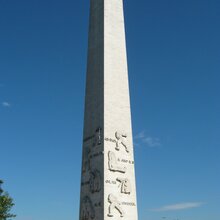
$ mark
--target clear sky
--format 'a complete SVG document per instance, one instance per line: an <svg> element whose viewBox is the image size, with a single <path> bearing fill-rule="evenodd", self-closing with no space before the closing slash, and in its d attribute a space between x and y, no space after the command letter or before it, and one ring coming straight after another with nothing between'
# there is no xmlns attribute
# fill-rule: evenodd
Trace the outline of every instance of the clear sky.
<svg viewBox="0 0 220 220"><path fill-rule="evenodd" d="M145 0L133 1L125 0L126 27L133 125L135 148L136 171L138 202L140 220L175 220L220 220L220 122L220 0ZM0 0L0 178L5 180L4 186L14 198L16 205L14 212L18 215L17 220L78 220L80 181L82 134L88 26L89 1L63 0Z"/></svg>

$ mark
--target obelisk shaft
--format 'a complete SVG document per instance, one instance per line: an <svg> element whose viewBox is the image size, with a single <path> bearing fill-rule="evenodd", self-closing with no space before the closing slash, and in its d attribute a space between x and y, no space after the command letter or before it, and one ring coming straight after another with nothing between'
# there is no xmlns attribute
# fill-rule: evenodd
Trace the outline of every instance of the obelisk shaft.
<svg viewBox="0 0 220 220"><path fill-rule="evenodd" d="M83 159L81 185L80 220L105 220L110 219L115 220L119 219L132 220L137 220L137 209L135 180L134 163L133 147L130 106L129 89L126 50L123 5L123 0L90 0L90 7L89 44L88 55L85 110L84 123Z"/></svg>

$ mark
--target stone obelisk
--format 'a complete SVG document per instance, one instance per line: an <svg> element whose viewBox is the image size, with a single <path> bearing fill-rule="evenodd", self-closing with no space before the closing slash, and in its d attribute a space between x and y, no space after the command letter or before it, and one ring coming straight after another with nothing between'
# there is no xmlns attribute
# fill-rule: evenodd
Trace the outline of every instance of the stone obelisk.
<svg viewBox="0 0 220 220"><path fill-rule="evenodd" d="M86 92L84 124L83 147L81 187L80 208L80 220L117 220L121 219L130 220L137 220L137 209L133 146L131 120L129 89L127 65L126 47L124 21L123 6L123 0L90 0L90 15L89 34L88 57L87 71Z"/></svg>

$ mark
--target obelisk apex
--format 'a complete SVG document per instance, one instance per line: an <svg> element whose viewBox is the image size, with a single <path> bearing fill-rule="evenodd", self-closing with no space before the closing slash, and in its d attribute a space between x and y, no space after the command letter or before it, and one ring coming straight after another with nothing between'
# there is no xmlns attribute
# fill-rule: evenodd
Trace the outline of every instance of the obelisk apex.
<svg viewBox="0 0 220 220"><path fill-rule="evenodd" d="M126 49L124 21L123 6L123 0L90 0L90 14L89 37L86 90L84 125L83 152L80 207L80 220L115 220L119 219L132 220L137 220L137 208L135 178L133 147L129 90Z"/></svg>

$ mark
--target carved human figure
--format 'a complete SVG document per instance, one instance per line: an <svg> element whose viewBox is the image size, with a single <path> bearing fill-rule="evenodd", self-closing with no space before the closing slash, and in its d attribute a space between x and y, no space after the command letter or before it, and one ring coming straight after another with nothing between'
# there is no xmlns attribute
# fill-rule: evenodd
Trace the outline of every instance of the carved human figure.
<svg viewBox="0 0 220 220"><path fill-rule="evenodd" d="M124 217L124 211L122 210L120 202L118 201L116 197L112 194L111 193L108 197L108 202L110 203L109 208L108 212L109 210L108 216L110 217L114 217L114 211L116 210L120 213L120 217Z"/></svg>
<svg viewBox="0 0 220 220"><path fill-rule="evenodd" d="M120 181L121 193L127 194L130 194L131 192L131 184L129 180L130 179L124 178L118 178L116 179L119 183Z"/></svg>
<svg viewBox="0 0 220 220"><path fill-rule="evenodd" d="M101 189L101 173L99 171L95 169L95 171L94 169L91 173L90 171L90 181L89 179L90 185L90 189L91 193L99 192Z"/></svg>
<svg viewBox="0 0 220 220"><path fill-rule="evenodd" d="M88 149L85 149L83 156L84 157L83 160L83 165L82 169L83 173L84 173L90 170L90 156L89 158L90 153L90 149L86 148Z"/></svg>
<svg viewBox="0 0 220 220"><path fill-rule="evenodd" d="M110 171L117 172L125 173L126 171L126 167L122 167L118 165L117 159L114 153L110 151L108 152L108 156L109 162L108 160L109 169Z"/></svg>
<svg viewBox="0 0 220 220"><path fill-rule="evenodd" d="M81 212L81 220L91 220L95 218L95 212L91 201L89 197L87 196L83 199L82 203Z"/></svg>
<svg viewBox="0 0 220 220"><path fill-rule="evenodd" d="M117 138L116 143L116 147L115 149L119 151L121 148L121 146L122 148L123 146L128 154L130 150L129 149L129 145L127 141L127 134L122 132L117 131L115 134L116 140Z"/></svg>
<svg viewBox="0 0 220 220"><path fill-rule="evenodd" d="M102 141L102 130L100 127L98 129L97 127L94 138L93 146L101 145Z"/></svg>

